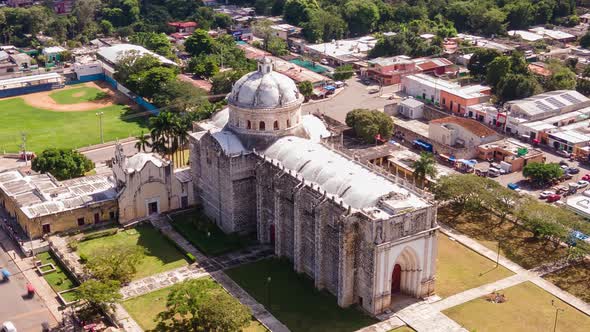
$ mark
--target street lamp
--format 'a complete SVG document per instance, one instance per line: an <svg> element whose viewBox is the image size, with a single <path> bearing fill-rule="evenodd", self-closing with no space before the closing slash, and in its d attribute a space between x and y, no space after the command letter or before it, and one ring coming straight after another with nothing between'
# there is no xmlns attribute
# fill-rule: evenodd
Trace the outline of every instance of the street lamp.
<svg viewBox="0 0 590 332"><path fill-rule="evenodd" d="M95 115L99 117L99 122L100 140L101 144L104 143L103 135L102 122L102 117L104 113L103 112L99 112Z"/></svg>
<svg viewBox="0 0 590 332"><path fill-rule="evenodd" d="M268 309L270 312L270 288L271 278L269 275L267 278L267 301Z"/></svg>
<svg viewBox="0 0 590 332"><path fill-rule="evenodd" d="M496 269L499 265L500 251L500 239L498 239L497 255L496 265Z"/></svg>
<svg viewBox="0 0 590 332"><path fill-rule="evenodd" d="M551 304L556 310L554 323L554 327L553 332L557 331L556 330L557 322L558 318L558 314L561 310L562 313L564 310L564 309L559 308L554 304L554 300L551 300Z"/></svg>

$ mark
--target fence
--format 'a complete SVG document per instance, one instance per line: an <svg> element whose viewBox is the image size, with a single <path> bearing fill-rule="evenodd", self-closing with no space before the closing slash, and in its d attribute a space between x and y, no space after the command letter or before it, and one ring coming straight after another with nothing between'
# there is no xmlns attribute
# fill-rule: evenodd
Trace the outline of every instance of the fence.
<svg viewBox="0 0 590 332"><path fill-rule="evenodd" d="M91 75L87 75L79 77L77 80L71 80L66 82L67 85L71 85L76 84L89 82L96 81L106 81L105 76L104 74L95 74Z"/></svg>
<svg viewBox="0 0 590 332"><path fill-rule="evenodd" d="M13 88L11 89L0 90L0 98L10 97L15 96L39 92L46 91L63 87L59 84L53 83L48 83L44 84L41 84L24 87Z"/></svg>

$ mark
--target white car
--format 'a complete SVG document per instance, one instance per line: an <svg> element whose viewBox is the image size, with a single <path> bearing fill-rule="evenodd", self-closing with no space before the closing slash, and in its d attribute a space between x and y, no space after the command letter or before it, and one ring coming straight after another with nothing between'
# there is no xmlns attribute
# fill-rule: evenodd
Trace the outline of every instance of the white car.
<svg viewBox="0 0 590 332"><path fill-rule="evenodd" d="M329 65L329 61L326 59L322 59L321 58L320 63L324 65Z"/></svg>
<svg viewBox="0 0 590 332"><path fill-rule="evenodd" d="M577 182L578 188L583 188L589 185L590 183L590 182L584 180L580 180Z"/></svg>
<svg viewBox="0 0 590 332"><path fill-rule="evenodd" d="M1 332L17 332L17 330L15 326L12 322L8 321L7 321L2 324Z"/></svg>
<svg viewBox="0 0 590 332"><path fill-rule="evenodd" d="M539 198L542 199L546 199L548 196L556 194L554 191L544 191L540 193Z"/></svg>

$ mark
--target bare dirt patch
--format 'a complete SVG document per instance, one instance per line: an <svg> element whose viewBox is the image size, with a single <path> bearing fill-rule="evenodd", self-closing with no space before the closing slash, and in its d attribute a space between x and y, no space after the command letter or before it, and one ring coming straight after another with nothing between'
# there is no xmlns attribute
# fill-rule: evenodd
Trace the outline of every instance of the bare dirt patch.
<svg viewBox="0 0 590 332"><path fill-rule="evenodd" d="M91 101L86 101L74 104L58 104L49 95L56 90L47 91L19 96L15 98L22 98L25 102L31 106L48 110L63 112L76 112L94 110L118 104L125 104L137 110L137 105L131 100L120 92L112 90L108 84L104 82L97 81L95 82L91 82L83 83L84 86L97 88L104 92L106 96L100 99ZM73 95L75 96L79 95L81 96L85 93L81 92ZM76 87L67 87L63 89L70 89Z"/></svg>

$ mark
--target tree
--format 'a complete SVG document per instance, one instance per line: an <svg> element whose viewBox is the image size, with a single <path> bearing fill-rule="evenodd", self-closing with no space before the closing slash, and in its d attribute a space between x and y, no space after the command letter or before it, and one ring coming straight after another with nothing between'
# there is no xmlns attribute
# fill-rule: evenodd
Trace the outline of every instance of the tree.
<svg viewBox="0 0 590 332"><path fill-rule="evenodd" d="M96 15L102 5L101 0L79 0L74 3L74 6L72 10L72 14L77 18L78 27L79 31L84 30L90 23L94 21Z"/></svg>
<svg viewBox="0 0 590 332"><path fill-rule="evenodd" d="M549 67L549 68L552 73L546 83L546 88L549 90L570 90L575 89L577 79L576 75L572 70L565 66L561 64L556 62L552 62Z"/></svg>
<svg viewBox="0 0 590 332"><path fill-rule="evenodd" d="M438 201L446 201L450 202L457 208L475 212L479 212L486 207L491 206L495 195L496 190L498 190L499 184L491 179L478 176L471 174L459 174L455 175L443 176L437 179L437 182L433 190L435 197Z"/></svg>
<svg viewBox="0 0 590 332"><path fill-rule="evenodd" d="M85 156L76 150L58 149L53 148L44 151L38 156L32 160L32 170L43 173L49 173L59 180L62 180L74 178L82 176L87 172L91 170L95 167L94 163Z"/></svg>
<svg viewBox="0 0 590 332"><path fill-rule="evenodd" d="M135 148L139 151L137 152L146 152L146 146L147 148L151 147L148 137L147 138L142 130L140 135L136 137L137 141L135 144Z"/></svg>
<svg viewBox="0 0 590 332"><path fill-rule="evenodd" d="M502 55L499 51L492 49L482 48L478 48L473 54L470 59L467 67L473 75L480 76L485 76L487 73L487 67L493 60Z"/></svg>
<svg viewBox="0 0 590 332"><path fill-rule="evenodd" d="M185 50L192 56L197 56L201 54L211 54L212 49L215 42L213 38L208 34L208 32L202 29L196 29L191 36L187 38L184 44Z"/></svg>
<svg viewBox="0 0 590 332"><path fill-rule="evenodd" d="M349 31L355 35L363 35L372 31L375 27L380 18L378 7L372 1L360 0L349 0L344 5L345 18L348 23Z"/></svg>
<svg viewBox="0 0 590 332"><path fill-rule="evenodd" d="M174 54L172 50L172 45L169 40L167 36L163 33L147 32L138 32L134 34L128 39L135 44L141 45L154 52L165 57L169 58L173 58Z"/></svg>
<svg viewBox="0 0 590 332"><path fill-rule="evenodd" d="M313 94L313 84L309 81L303 81L298 84L298 88L300 93L305 97L305 100L308 100Z"/></svg>
<svg viewBox="0 0 590 332"><path fill-rule="evenodd" d="M177 80L169 82L160 91L155 94L152 101L157 107L164 108L168 111L179 113L190 111L193 111L200 106L208 103L206 92L188 82Z"/></svg>
<svg viewBox="0 0 590 332"><path fill-rule="evenodd" d="M271 37L268 41L266 50L275 56L280 56L288 54L289 52L287 48L287 43L282 39L278 37Z"/></svg>
<svg viewBox="0 0 590 332"><path fill-rule="evenodd" d="M423 152L420 154L420 158L412 163L413 172L413 176L416 181L423 184L427 176L431 178L435 178L437 174L436 161L432 153Z"/></svg>
<svg viewBox="0 0 590 332"><path fill-rule="evenodd" d="M245 74L243 71L233 69L228 71L222 72L212 77L211 82L212 80L212 85L211 94L226 94L230 92L234 83L241 77Z"/></svg>
<svg viewBox="0 0 590 332"><path fill-rule="evenodd" d="M201 278L187 281L174 285L166 301L166 310L158 315L158 324L156 330L163 331L218 331L239 332L251 321L251 314L248 308L242 305L237 300L215 285L215 282L208 278Z"/></svg>
<svg viewBox="0 0 590 332"><path fill-rule="evenodd" d="M565 238L568 232L564 225L567 219L572 215L571 211L540 202L532 198L529 198L520 206L516 213L517 217L522 221L525 227L533 233L533 237L537 239L556 240L556 246L558 245L560 240Z"/></svg>
<svg viewBox="0 0 590 332"><path fill-rule="evenodd" d="M159 59L149 54L141 55L138 51L132 50L122 54L117 58L116 71L113 77L124 85L128 85L129 77L133 74L140 73L161 65Z"/></svg>
<svg viewBox="0 0 590 332"><path fill-rule="evenodd" d="M497 8L492 8L488 10L483 14L483 25L481 28L482 32L487 35L502 35L506 33L506 28L507 24L503 22L505 22L507 16L505 12Z"/></svg>
<svg viewBox="0 0 590 332"><path fill-rule="evenodd" d="M166 67L154 67L145 71L133 74L129 77L128 84L128 88L142 96L148 99L151 99L164 88L166 84L176 80L177 73L175 69Z"/></svg>
<svg viewBox="0 0 590 332"><path fill-rule="evenodd" d="M590 95L590 80L586 78L581 78L577 79L576 90L584 95Z"/></svg>
<svg viewBox="0 0 590 332"><path fill-rule="evenodd" d="M496 88L496 94L501 101L506 101L525 98L541 92L542 88L534 77L530 75L518 74L513 74L511 73L506 75L501 79Z"/></svg>
<svg viewBox="0 0 590 332"><path fill-rule="evenodd" d="M511 65L510 58L506 56L499 56L494 59L488 66L486 78L486 83L495 88L500 81L500 80L511 71Z"/></svg>
<svg viewBox="0 0 590 332"><path fill-rule="evenodd" d="M309 14L311 10L315 10L319 9L319 6L315 0L287 0L284 6L284 14L283 19L287 22L294 25L299 25L303 22L307 22L309 19Z"/></svg>
<svg viewBox="0 0 590 332"><path fill-rule="evenodd" d="M335 67L334 74L334 80L341 81L347 80L353 76L354 72L352 65L348 64L347 65L343 65L336 68Z"/></svg>
<svg viewBox="0 0 590 332"><path fill-rule="evenodd" d="M223 13L216 13L214 16L214 27L220 28L221 29L225 29L229 28L232 24L232 20L231 16L228 15Z"/></svg>
<svg viewBox="0 0 590 332"><path fill-rule="evenodd" d="M125 283L130 281L137 270L137 266L144 256L143 252L138 246L128 243L114 245L98 248L87 257L80 257L87 260L86 267L91 273L95 277L101 281L115 280L121 283Z"/></svg>
<svg viewBox="0 0 590 332"><path fill-rule="evenodd" d="M354 129L356 135L368 143L374 143L378 135L385 140L389 139L392 135L393 129L393 121L390 116L377 110L359 109L355 109L348 113L346 117L346 124Z"/></svg>
<svg viewBox="0 0 590 332"><path fill-rule="evenodd" d="M585 48L589 48L590 46L590 31L588 31L580 38L579 43L581 47Z"/></svg>
<svg viewBox="0 0 590 332"><path fill-rule="evenodd" d="M214 55L209 55L201 54L198 56L193 56L189 61L187 70L195 75L205 78L208 78L213 76L219 72L219 68L216 56Z"/></svg>
<svg viewBox="0 0 590 332"><path fill-rule="evenodd" d="M100 29L103 34L108 36L112 35L115 29L111 22L107 20L101 20L99 24Z"/></svg>
<svg viewBox="0 0 590 332"><path fill-rule="evenodd" d="M533 162L527 164L523 169L523 176L529 179L539 185L544 185L554 180L559 178L563 175L563 171L560 166L556 163L539 163Z"/></svg>
<svg viewBox="0 0 590 332"><path fill-rule="evenodd" d="M107 304L112 304L117 302L123 298L119 291L121 285L119 281L113 280L103 280L89 279L81 284L75 291L80 299L88 302L92 307L100 307Z"/></svg>
<svg viewBox="0 0 590 332"><path fill-rule="evenodd" d="M319 41L328 42L328 41L341 39L346 33L348 28L346 22L339 15L322 10L311 11L309 22L304 23L302 26L302 33L306 40L314 43Z"/></svg>
<svg viewBox="0 0 590 332"><path fill-rule="evenodd" d="M527 28L530 24L534 16L534 10L532 5L530 1L524 0L517 0L513 2L506 5L503 9L507 12L509 27L511 29L520 29Z"/></svg>

